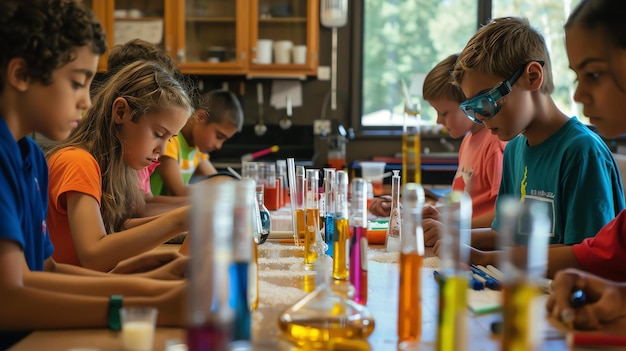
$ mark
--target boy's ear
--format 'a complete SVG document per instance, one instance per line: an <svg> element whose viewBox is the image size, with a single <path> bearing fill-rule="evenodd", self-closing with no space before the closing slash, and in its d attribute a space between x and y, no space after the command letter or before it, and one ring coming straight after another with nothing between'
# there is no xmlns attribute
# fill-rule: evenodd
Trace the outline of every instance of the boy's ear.
<svg viewBox="0 0 626 351"><path fill-rule="evenodd" d="M115 124L123 124L126 117L126 115L130 116L130 107L127 100L121 97L117 97L114 101L112 105L112 111Z"/></svg>
<svg viewBox="0 0 626 351"><path fill-rule="evenodd" d="M540 63L536 62L531 62L527 67L527 71L529 79L529 90L538 90L541 88L543 80L543 68Z"/></svg>
<svg viewBox="0 0 626 351"><path fill-rule="evenodd" d="M11 86L18 91L23 92L27 90L29 85L30 81L28 73L28 65L24 59L19 57L17 57L10 60L7 65L7 79L7 84Z"/></svg>

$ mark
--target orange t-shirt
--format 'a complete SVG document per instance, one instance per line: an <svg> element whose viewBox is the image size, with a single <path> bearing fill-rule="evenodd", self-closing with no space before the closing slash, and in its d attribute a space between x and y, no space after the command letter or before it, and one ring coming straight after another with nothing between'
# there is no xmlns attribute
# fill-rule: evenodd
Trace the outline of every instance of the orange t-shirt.
<svg viewBox="0 0 626 351"><path fill-rule="evenodd" d="M503 154L506 143L502 141L495 135L491 134L488 129L484 128L474 134L469 133L464 137L459 150L459 166L452 184L452 190L466 191L470 196L472 200L473 209L472 218L477 217L495 209L495 203L499 190L502 173Z"/></svg>
<svg viewBox="0 0 626 351"><path fill-rule="evenodd" d="M87 151L79 148L69 147L56 152L48 159L49 173L49 192L47 221L50 237L55 248L53 257L56 262L82 266L74 245L73 237L71 233L67 211L66 193L73 191L89 195L96 199L100 205L102 193L101 174L100 168L94 157Z"/></svg>

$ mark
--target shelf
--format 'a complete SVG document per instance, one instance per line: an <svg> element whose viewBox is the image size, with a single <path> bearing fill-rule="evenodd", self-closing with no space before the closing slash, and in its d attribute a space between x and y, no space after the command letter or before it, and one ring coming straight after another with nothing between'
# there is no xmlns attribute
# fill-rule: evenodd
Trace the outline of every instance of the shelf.
<svg viewBox="0 0 626 351"><path fill-rule="evenodd" d="M207 23L225 23L236 22L236 18L234 17L186 17L185 21L188 23L190 22Z"/></svg>
<svg viewBox="0 0 626 351"><path fill-rule="evenodd" d="M264 23L262 24L269 23L283 23L287 24L298 23L306 23L308 18L304 17L286 17L284 18L259 18L259 24Z"/></svg>

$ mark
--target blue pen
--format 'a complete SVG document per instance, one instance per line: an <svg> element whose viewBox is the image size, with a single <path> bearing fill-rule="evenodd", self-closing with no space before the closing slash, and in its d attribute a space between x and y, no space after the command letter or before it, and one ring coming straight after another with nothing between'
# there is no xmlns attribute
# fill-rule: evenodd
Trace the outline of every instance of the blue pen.
<svg viewBox="0 0 626 351"><path fill-rule="evenodd" d="M483 290L485 286L483 283L474 277L470 275L469 278L468 283L469 287L473 289L474 290ZM444 281L444 277L438 271L434 271L433 274L434 278L438 283L442 283Z"/></svg>
<svg viewBox="0 0 626 351"><path fill-rule="evenodd" d="M570 298L570 305L575 308L578 308L583 306L586 301L586 296L582 290L580 289L576 289L578 290L573 291Z"/></svg>
<svg viewBox="0 0 626 351"><path fill-rule="evenodd" d="M500 284L498 280L490 276L483 271L478 268L474 265L471 265L470 267L473 273L477 274L486 280L486 284L487 288L494 290L500 290L501 288Z"/></svg>

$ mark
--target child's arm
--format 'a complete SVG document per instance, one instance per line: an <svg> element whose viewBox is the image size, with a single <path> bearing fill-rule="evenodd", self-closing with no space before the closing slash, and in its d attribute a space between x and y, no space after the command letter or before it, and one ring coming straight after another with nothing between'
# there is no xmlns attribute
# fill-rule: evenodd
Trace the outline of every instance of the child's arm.
<svg viewBox="0 0 626 351"><path fill-rule="evenodd" d="M163 181L163 185L168 191L170 195L177 196L187 196L189 195L187 187L184 183L180 169L177 161L171 157L165 156L160 157L160 165L156 169L160 176Z"/></svg>
<svg viewBox="0 0 626 351"><path fill-rule="evenodd" d="M211 175L216 174L218 173L216 169L210 161L211 160L205 159L201 159L194 173L194 175L199 176L207 176Z"/></svg>
<svg viewBox="0 0 626 351"><path fill-rule="evenodd" d="M472 219L471 227L474 228L487 228L491 227L493 221L495 216L495 209L489 212L473 218Z"/></svg>
<svg viewBox="0 0 626 351"><path fill-rule="evenodd" d="M188 229L188 205L167 213L144 224L116 233L107 235L102 219L98 202L91 196L77 192L66 192L68 217L75 248L82 265L88 268L105 272L111 270L120 262L124 260L150 250Z"/></svg>
<svg viewBox="0 0 626 351"><path fill-rule="evenodd" d="M65 328L106 327L110 294L124 294L124 306L156 306L159 310L158 325L181 325L183 320L180 311L186 295L186 285L182 282L158 281L133 277L85 277L45 272L33 272L29 271L24 260L24 255L18 244L10 240L0 239L0 301L11 301L0 308L0 330L20 330ZM149 292L151 296L135 297L138 291Z"/></svg>

